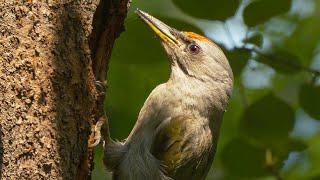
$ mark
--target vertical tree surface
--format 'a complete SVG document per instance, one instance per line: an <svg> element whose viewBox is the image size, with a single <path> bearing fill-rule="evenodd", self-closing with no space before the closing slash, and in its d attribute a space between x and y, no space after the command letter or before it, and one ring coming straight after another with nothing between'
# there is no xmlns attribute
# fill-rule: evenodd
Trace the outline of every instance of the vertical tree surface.
<svg viewBox="0 0 320 180"><path fill-rule="evenodd" d="M94 69L106 69L109 55L95 55L100 43L105 46L99 50L110 54L114 40L120 32L126 12L126 6L121 17L120 21L109 21L119 11L115 11L119 4L111 6L116 1L100 2L98 0L86 1L49 1L45 3L40 1L0 1L0 121L1 125L0 142L0 179L88 179L92 165L92 149L88 148L88 142L91 128L102 113L99 103L104 102L96 89L95 80L105 80L93 75L97 73L104 78L106 72L98 73ZM92 67L96 57L101 57L99 67ZM107 31L110 36L99 37ZM101 24L96 25L94 20ZM101 20L101 14L105 16ZM99 12L96 7L100 7Z"/></svg>

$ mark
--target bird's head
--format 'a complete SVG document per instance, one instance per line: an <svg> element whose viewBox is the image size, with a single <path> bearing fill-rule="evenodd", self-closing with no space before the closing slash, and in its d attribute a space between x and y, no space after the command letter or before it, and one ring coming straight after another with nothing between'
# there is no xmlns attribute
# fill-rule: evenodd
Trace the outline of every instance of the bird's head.
<svg viewBox="0 0 320 180"><path fill-rule="evenodd" d="M141 19L147 24L151 27L151 28L161 40L163 46L171 61L171 78L176 79L183 79L186 77L205 82L212 81L224 82L233 80L233 75L227 59L222 50L213 42L207 38L192 32L187 32L179 31L165 24L147 13L140 10L136 10L136 12Z"/></svg>

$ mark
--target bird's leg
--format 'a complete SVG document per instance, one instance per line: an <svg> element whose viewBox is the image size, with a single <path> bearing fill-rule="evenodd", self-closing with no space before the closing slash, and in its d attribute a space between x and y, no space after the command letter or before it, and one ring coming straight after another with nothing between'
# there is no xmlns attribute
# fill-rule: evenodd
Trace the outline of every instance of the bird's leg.
<svg viewBox="0 0 320 180"><path fill-rule="evenodd" d="M91 148L96 146L100 143L101 137L101 132L100 132L102 127L105 123L106 122L106 118L105 115L99 115L101 116L96 119L98 119L96 123L91 125L91 134L88 142L88 146ZM97 105L100 110L100 112L102 112L104 111L103 107L105 95L106 87L106 82L99 81L95 81L96 88L98 93Z"/></svg>

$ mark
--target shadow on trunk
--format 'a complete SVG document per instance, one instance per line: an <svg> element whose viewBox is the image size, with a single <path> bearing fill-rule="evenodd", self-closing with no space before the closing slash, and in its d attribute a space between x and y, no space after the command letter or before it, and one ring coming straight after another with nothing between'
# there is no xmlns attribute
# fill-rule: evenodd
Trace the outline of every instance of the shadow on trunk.
<svg viewBox="0 0 320 180"><path fill-rule="evenodd" d="M68 4L61 7L60 17L58 19L56 37L54 51L55 58L54 63L55 74L52 83L56 94L55 105L57 114L55 120L57 135L57 142L59 146L59 150L60 162L63 179L73 179L72 177L79 179L90 179L91 163L92 152L88 152L87 142L90 131L90 125L92 121L92 116L95 99L94 79L92 72L90 75L90 57L87 38L80 18L84 19L79 12L76 4Z"/></svg>

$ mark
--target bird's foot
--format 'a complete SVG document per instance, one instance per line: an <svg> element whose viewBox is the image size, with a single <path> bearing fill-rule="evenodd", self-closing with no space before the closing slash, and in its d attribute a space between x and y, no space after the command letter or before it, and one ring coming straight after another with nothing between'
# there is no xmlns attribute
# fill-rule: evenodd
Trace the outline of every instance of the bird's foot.
<svg viewBox="0 0 320 180"><path fill-rule="evenodd" d="M101 82L103 81L95 81L96 88L98 92L99 96L104 96L107 88L107 84L106 81Z"/></svg>
<svg viewBox="0 0 320 180"><path fill-rule="evenodd" d="M96 123L96 124L91 127L91 134L88 142L88 146L91 148L96 146L100 143L101 139L101 129L105 122L106 122L106 118L105 117L101 117Z"/></svg>

